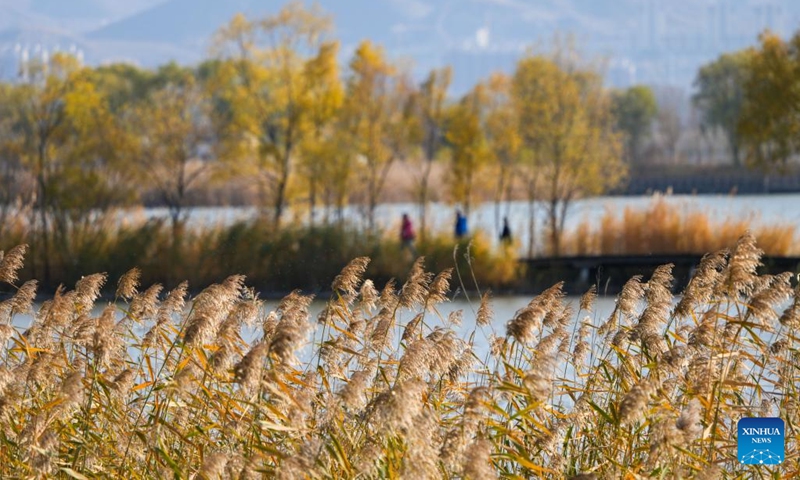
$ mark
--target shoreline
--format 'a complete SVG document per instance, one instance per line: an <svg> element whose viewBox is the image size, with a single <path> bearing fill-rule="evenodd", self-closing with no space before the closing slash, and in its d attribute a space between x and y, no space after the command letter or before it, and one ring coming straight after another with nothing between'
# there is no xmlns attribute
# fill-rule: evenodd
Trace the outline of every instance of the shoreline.
<svg viewBox="0 0 800 480"><path fill-rule="evenodd" d="M658 266L669 264L674 264L672 293L679 293L687 286L703 256L699 255L683 254L679 255L620 255L576 256L553 258L517 259L518 264L527 266L515 284L502 288L464 289L454 284L462 293L479 298L485 291L491 291L493 297L535 296L563 280L563 290L567 295L580 296L593 286L600 296L614 296L620 293L625 281L636 275L641 275L646 281ZM800 276L800 256L765 256L761 260L760 274L774 275L786 272L792 273L795 284ZM247 285L252 287L260 299L271 301L280 300L296 291L319 300L330 300L334 292L329 288L311 288L303 285L291 290L275 289L259 289L254 285ZM56 290L44 288L38 291L36 297L37 302L54 294ZM99 298L109 302L114 300L114 295L108 291L104 291ZM189 279L189 295L194 296L207 287L191 288L192 283ZM4 300L13 294L12 290L0 292L0 300ZM114 284L115 279L109 279L107 287ZM377 283L376 287L380 290L385 285ZM141 285L145 289L151 285ZM400 287L399 280L395 279Z"/></svg>

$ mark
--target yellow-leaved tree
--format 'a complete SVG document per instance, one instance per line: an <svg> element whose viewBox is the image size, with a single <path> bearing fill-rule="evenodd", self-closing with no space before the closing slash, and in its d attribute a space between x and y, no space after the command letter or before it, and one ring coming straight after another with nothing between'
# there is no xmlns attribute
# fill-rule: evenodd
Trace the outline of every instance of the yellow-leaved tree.
<svg viewBox="0 0 800 480"><path fill-rule="evenodd" d="M448 67L431 70L417 92L415 102L417 113L417 119L415 136L421 146L419 158L421 162L420 168L415 179L414 193L419 209L420 226L419 231L420 238L424 241L427 230L427 207L429 202L436 200L432 194L430 185L434 162L443 150L445 142L445 125L447 112L446 105L448 89L452 78L452 69Z"/></svg>
<svg viewBox="0 0 800 480"><path fill-rule="evenodd" d="M317 55L306 63L305 72L308 88L304 107L308 113L308 126L310 130L304 137L300 149L299 172L307 190L311 224L316 224L317 204L321 197L325 207L325 218L327 222L331 206L335 204L340 220L348 198L347 193L351 176L349 165L349 155L339 127L339 118L344 98L344 86L340 78L338 59L339 44L334 41L322 45Z"/></svg>
<svg viewBox="0 0 800 480"><path fill-rule="evenodd" d="M240 14L233 18L230 23L218 31L215 37L213 50L223 62L215 71L216 78L208 83L215 89L216 101L225 103L224 114L217 117L219 134L218 155L232 172L256 180L263 206L270 211L275 227L279 224L288 204L288 189L297 154L305 138L311 131L312 115L317 107L312 97L319 89L317 83L331 81L325 69L309 67L309 63L318 62L319 58L330 45L324 42L324 35L330 30L331 20L316 8L308 9L296 0L284 6L277 14L258 19L249 19ZM320 71L323 75L309 75Z"/></svg>
<svg viewBox="0 0 800 480"><path fill-rule="evenodd" d="M516 108L511 97L511 79L508 75L498 72L491 75L485 83L485 112L483 116L483 127L492 161L490 162L496 181L494 193L495 213L495 231L500 231L501 225L500 221L501 217L500 205L502 201L510 202L515 184L514 181L520 159L521 147L521 140Z"/></svg>
<svg viewBox="0 0 800 480"><path fill-rule="evenodd" d="M375 213L391 167L395 161L407 154L413 142L414 127L413 88L410 80L385 58L384 50L365 40L358 47L350 64L350 73L347 84L347 93L343 113L343 126L347 134L347 141L355 155L354 174L364 189L365 215L370 232L375 230Z"/></svg>
<svg viewBox="0 0 800 480"><path fill-rule="evenodd" d="M188 74L181 80L151 91L148 96L135 104L126 116L133 139L130 155L131 163L130 167L136 178L149 186L151 190L169 210L174 244L180 243L182 228L188 214L187 201L189 194L207 179L212 160L204 152L210 144L212 134L209 116L209 106L203 90L197 84L192 75Z"/></svg>
<svg viewBox="0 0 800 480"><path fill-rule="evenodd" d="M561 239L569 206L578 198L601 194L618 185L626 175L626 166L622 159L621 139L614 130L609 97L602 84L602 79L598 73L579 64L573 50L556 52L553 56L529 55L520 61L514 74L512 92L518 112L519 130L525 154L526 168L536 171L536 195L545 202L548 238L547 247L550 254L557 256L561 254Z"/></svg>
<svg viewBox="0 0 800 480"><path fill-rule="evenodd" d="M800 150L800 71L800 33L794 35L789 41L785 41L776 34L765 32L760 39L760 46L748 52L749 66L743 91L744 98L742 110L738 125L738 133L743 145L747 163L766 169L783 169Z"/></svg>
<svg viewBox="0 0 800 480"><path fill-rule="evenodd" d="M31 222L34 234L31 248L38 253L32 256L42 260L40 273L43 283L49 284L51 272L52 256L54 252L62 259L74 259L74 253L70 249L80 242L68 241L73 234L91 223L90 212L103 210L123 200L124 191L116 173L117 148L115 142L119 137L105 97L99 93L87 75L86 70L75 57L62 53L57 53L45 60L35 60L23 64L23 80L5 93L11 103L3 124L4 151L25 167L35 186L34 217ZM34 270L39 270L39 265L33 265Z"/></svg>
<svg viewBox="0 0 800 480"><path fill-rule="evenodd" d="M484 100L484 87L479 84L456 104L450 107L447 118L446 129L446 138L450 153L450 167L446 180L452 199L463 207L466 215L470 213L475 192L475 180L485 167L489 159L489 152L481 122L481 110Z"/></svg>
<svg viewBox="0 0 800 480"><path fill-rule="evenodd" d="M22 163L19 150L21 146L15 126L17 113L21 99L15 86L7 82L1 82L0 87L0 237L4 237L10 224L9 219L21 213L24 208L31 205L33 198L33 189Z"/></svg>

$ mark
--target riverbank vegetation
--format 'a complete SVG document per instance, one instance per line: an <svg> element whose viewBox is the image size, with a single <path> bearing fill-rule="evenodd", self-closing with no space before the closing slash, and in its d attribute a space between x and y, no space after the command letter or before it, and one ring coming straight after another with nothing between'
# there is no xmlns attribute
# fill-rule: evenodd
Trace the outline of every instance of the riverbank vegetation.
<svg viewBox="0 0 800 480"><path fill-rule="evenodd" d="M368 255L374 259L368 273L381 283L393 278L403 279L414 258L411 251L401 248L399 236L371 234L348 224L321 226L287 226L275 231L268 222L244 221L232 224L183 229L177 239L168 221L133 222L124 225L109 216L85 225L72 236L53 238L54 249L47 260L51 273L47 280L39 280L40 289L53 293L61 284L70 285L91 272L102 271L115 278L134 267L139 267L143 282L174 286L187 279L193 292L226 278L232 269L247 276L251 285L264 295L274 295L300 288L307 292L328 293L330 280L352 257ZM517 287L522 276L515 252L493 247L491 240L479 232L461 241L455 241L449 231L432 233L415 244L416 254L426 256L431 268L444 269L456 266L464 272L474 271L476 278L465 276L463 289L474 291L477 283L483 287L503 291ZM22 222L18 227L5 226L0 248L9 248L29 237ZM44 259L40 251L31 251L24 269L25 276L32 278L42 272Z"/></svg>
<svg viewBox="0 0 800 480"><path fill-rule="evenodd" d="M456 267L464 274L458 286L463 290L475 292L478 286L500 292L530 292L527 272L518 260L525 247L518 239L510 244L499 243L486 232L476 229L467 238L456 241L448 228L438 230L431 228L426 237L416 239L413 250L401 245L398 225L386 232L371 233L346 222L315 225L294 224L274 230L269 221L243 220L228 224L207 224L183 227L177 237L168 219L146 221L119 213L93 217L92 221L72 227L70 236L54 235L52 239L54 249L47 260L51 273L47 278L41 276L45 261L40 250L30 250L24 270L25 276L39 279L39 290L53 293L61 284L70 285L91 272L102 271L114 278L137 266L145 283L159 283L171 287L186 279L194 292L225 278L231 270L241 272L261 295L274 296L296 289L328 296L329 279L352 258L365 255L373 259L367 273L377 281L384 282L392 278L402 280L415 254L427 257L429 268L437 270ZM705 212L670 202L657 196L641 207L630 207L621 212L607 210L598 218L586 218L565 234L562 255L645 255L695 254L732 247L739 236L749 231L763 239L760 244L768 256L800 256L796 227L788 225L766 223L756 218L717 218L713 212ZM29 239L30 231L24 216L9 216L0 230L0 249L8 249ZM547 232L537 232L536 243L543 255L552 256ZM553 273L547 280L557 281Z"/></svg>
<svg viewBox="0 0 800 480"><path fill-rule="evenodd" d="M793 287L791 275L758 276L759 250L751 236L743 236L731 250L708 254L678 302L670 292L671 264L657 268L649 278L631 277L609 315L593 314L594 291L587 292L577 304L566 301L559 283L537 296L511 318L494 318L488 292L469 310L442 317L436 309L452 295L453 270L429 273L421 259L411 266L403 284L362 279L370 260L357 257L332 280L334 295L317 318L309 318L310 297L294 291L273 310L266 309L244 276L233 275L191 297L182 283L166 293L160 285L144 285L137 269L116 278L101 274L88 275L35 308L31 306L37 283L20 275L25 247L11 249L0 262L0 281L15 286L16 295L0 304L0 474L5 478L37 477L284 478L328 477L597 479L602 478L770 478L798 476L798 326L800 322L800 287ZM779 465L741 465L735 443L738 418L780 416L785 422L785 456ZM105 283L116 289L115 303L97 301ZM19 316L33 312L32 323Z"/></svg>
<svg viewBox="0 0 800 480"><path fill-rule="evenodd" d="M566 253L574 255L639 255L692 254L701 255L705 252L721 250L734 244L737 238L749 231L759 238L760 247L770 256L800 256L800 247L797 242L797 229L795 225L783 224L767 224L756 218L719 218L720 212L706 212L691 208L688 204L684 207L668 203L661 197L654 197L645 208L626 207L621 213L607 209L599 219L585 219L566 236Z"/></svg>

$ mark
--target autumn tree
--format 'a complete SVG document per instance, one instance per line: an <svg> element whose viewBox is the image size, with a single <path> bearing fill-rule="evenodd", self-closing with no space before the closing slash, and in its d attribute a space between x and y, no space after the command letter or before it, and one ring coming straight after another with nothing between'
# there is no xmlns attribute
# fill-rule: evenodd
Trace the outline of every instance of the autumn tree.
<svg viewBox="0 0 800 480"><path fill-rule="evenodd" d="M418 89L415 100L417 120L416 128L418 129L415 136L420 144L421 159L422 163L421 170L416 178L415 195L419 210L420 223L419 232L420 238L424 240L427 229L427 207L431 199L431 178L434 162L443 148L445 136L446 104L448 91L452 78L452 71L450 67L431 70Z"/></svg>
<svg viewBox="0 0 800 480"><path fill-rule="evenodd" d="M16 114L19 108L19 102L23 100L17 94L17 90L9 83L0 83L0 237L10 223L6 220L15 213L13 209L29 205L32 199L30 195L32 191L31 185L27 185L28 179L22 164L19 149L18 134L15 129Z"/></svg>
<svg viewBox="0 0 800 480"><path fill-rule="evenodd" d="M511 97L511 78L503 73L494 73L487 81L484 89L485 101L483 119L483 128L489 150L492 160L491 164L495 170L496 185L494 191L495 215L495 229L499 232L501 219L500 204L503 201L509 202L512 197L515 173L519 173L518 169L521 151L521 140L516 108Z"/></svg>
<svg viewBox="0 0 800 480"><path fill-rule="evenodd" d="M330 27L330 19L315 8L307 9L298 1L288 4L275 15L250 20L239 14L216 33L214 50L218 57L227 61L216 72L221 77L212 83L224 89L217 94L228 106L229 114L224 118L228 121L220 125L222 141L219 145L219 154L237 173L257 180L263 203L271 208L273 222L277 227L288 204L288 188L297 152L310 129L309 124L313 102L308 98L317 88L315 83L328 81L328 77L318 78L309 75L308 63L315 61L326 46L322 39Z"/></svg>
<svg viewBox="0 0 800 480"><path fill-rule="evenodd" d="M322 200L325 207L324 216L324 223L329 224L332 216L341 224L344 220L345 211L354 189L354 180L356 176L354 171L355 159L355 149L346 130L342 128L334 127L316 146L318 152L316 156L321 162L320 167L324 176L319 179ZM311 156L310 160L316 158Z"/></svg>
<svg viewBox="0 0 800 480"><path fill-rule="evenodd" d="M750 51L745 50L739 52L724 54L714 61L702 66L698 72L694 85L697 90L692 99L693 104L700 110L702 128L708 130L720 129L726 138L731 155L733 164L737 166L741 165L740 152L741 141L738 131L738 126L741 116L744 97L744 90L750 70Z"/></svg>
<svg viewBox="0 0 800 480"><path fill-rule="evenodd" d="M156 194L169 211L174 240L179 241L181 228L186 219L188 195L206 179L210 163L202 151L209 149L211 136L208 102L192 76L187 75L177 83L168 84L157 90L151 92L147 98L133 107L126 120L131 124L135 145L131 152L130 160L136 176Z"/></svg>
<svg viewBox="0 0 800 480"><path fill-rule="evenodd" d="M308 194L311 224L315 224L317 202L321 197L328 213L330 205L335 204L340 216L347 198L344 194L349 184L350 168L340 168L349 153L343 147L338 121L344 99L344 87L339 77L338 54L338 43L332 42L322 45L316 57L308 61L305 68L306 82L310 86L306 96L309 132L305 136L300 148L299 173L306 185Z"/></svg>
<svg viewBox="0 0 800 480"><path fill-rule="evenodd" d="M446 179L452 199L461 204L467 217L471 210L475 189L475 180L482 172L488 160L489 154L481 121L481 109L484 98L484 89L482 85L478 85L448 110L446 129L446 138L450 153L450 167Z"/></svg>
<svg viewBox="0 0 800 480"><path fill-rule="evenodd" d="M115 125L106 100L87 77L85 68L72 56L58 53L46 61L32 61L25 66L26 78L12 92L14 108L9 112L11 119L6 123L5 148L15 153L19 161L27 168L35 182L35 220L33 224L36 233L32 248L41 252L33 257L43 260L41 276L44 283L49 283L51 271L51 254L54 250L64 257L70 257L68 238L71 230L85 225L92 210L105 208L119 202L123 190L120 185L114 184L116 149L113 142L118 138L114 129Z"/></svg>
<svg viewBox="0 0 800 480"><path fill-rule="evenodd" d="M624 136L625 154L626 159L630 165L641 163L642 146L650 134L658 109L655 96L649 87L641 85L636 85L620 91L612 92L612 112L616 127Z"/></svg>
<svg viewBox="0 0 800 480"><path fill-rule="evenodd" d="M621 142L618 134L614 131L609 96L602 87L602 80L596 72L575 63L572 55L555 55L551 57L534 55L523 58L518 64L513 79L513 97L517 106L521 138L528 158L539 172L540 196L545 202L550 252L557 256L561 254L561 240L567 212L571 202L580 197L602 194L617 185L625 174L626 168L621 158Z"/></svg>
<svg viewBox="0 0 800 480"><path fill-rule="evenodd" d="M115 115L141 99L146 97L153 84L154 72L126 63L116 63L107 65L103 65L85 70L84 76L107 101L110 112Z"/></svg>
<svg viewBox="0 0 800 480"><path fill-rule="evenodd" d="M774 34L767 32L760 37L760 46L749 54L751 59L750 72L744 86L744 101L738 128L738 133L743 145L748 163L764 168L785 168L792 157L798 153L800 142L800 33L794 35L788 42Z"/></svg>
<svg viewBox="0 0 800 480"><path fill-rule="evenodd" d="M375 212L380 200L390 170L395 161L407 154L410 148L413 130L414 98L411 81L385 58L384 50L365 40L359 45L350 64L350 73L347 83L347 96L342 114L350 145L355 158L355 175L363 186L365 199L365 214L370 231L375 229Z"/></svg>
<svg viewBox="0 0 800 480"><path fill-rule="evenodd" d="M662 162L672 164L678 162L679 142L682 134L686 128L681 113L686 108L686 98L682 89L674 87L664 87L657 90L656 95L658 108L655 125L656 145L660 152Z"/></svg>

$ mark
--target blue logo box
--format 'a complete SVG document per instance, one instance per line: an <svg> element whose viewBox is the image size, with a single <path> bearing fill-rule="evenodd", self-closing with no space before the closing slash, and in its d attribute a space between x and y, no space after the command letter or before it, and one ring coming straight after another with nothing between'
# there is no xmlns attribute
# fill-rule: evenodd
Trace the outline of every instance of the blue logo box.
<svg viewBox="0 0 800 480"><path fill-rule="evenodd" d="M781 464L785 458L784 446L785 442L785 424L781 418L773 417L763 418L743 418L739 420L737 425L738 435L738 459L741 464L752 465L774 465Z"/></svg>

